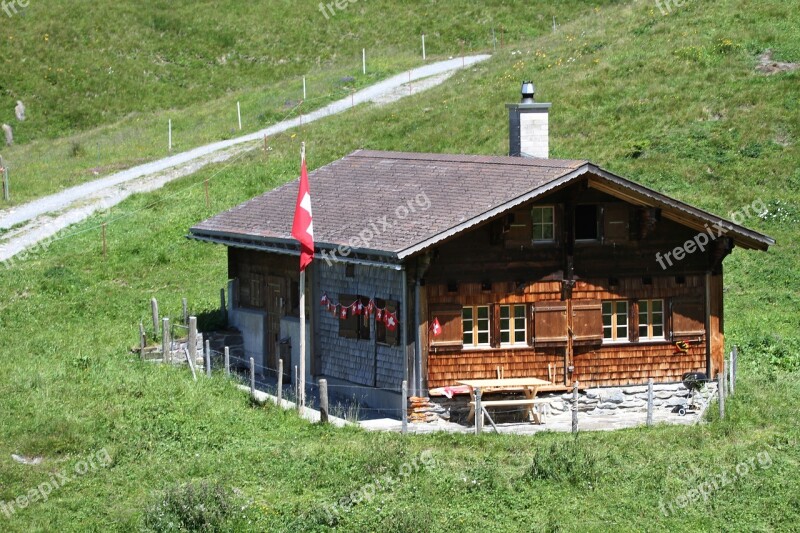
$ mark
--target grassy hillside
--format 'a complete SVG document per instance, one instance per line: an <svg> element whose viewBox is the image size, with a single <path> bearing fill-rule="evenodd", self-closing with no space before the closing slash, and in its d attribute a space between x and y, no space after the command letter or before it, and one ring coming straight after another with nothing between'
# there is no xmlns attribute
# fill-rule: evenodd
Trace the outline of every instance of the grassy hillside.
<svg viewBox="0 0 800 533"><path fill-rule="evenodd" d="M272 153L255 152L225 167L209 168L152 194L132 197L103 219L97 217L64 232L59 240L0 273L5 298L0 303L0 500L7 502L105 448L113 462L76 478L10 518L0 513L2 530L135 530L166 515L164 501L230 502L224 523L227 530L324 531L330 527L325 509L384 475L399 481L336 518L341 531L517 531L522 530L579 531L792 530L800 517L797 412L800 392L797 316L800 311L797 236L800 202L798 73L765 76L754 71L757 54L770 47L782 61L800 61L800 15L785 2L724 1L686 4L666 17L647 2L602 7L552 33L518 44L442 87L387 108L364 107L274 140ZM507 150L504 102L516 100L521 78L535 79L541 100L552 101L552 156L588 158L608 169L722 215L761 199L769 210L744 224L774 236L779 243L768 253L736 251L726 262L726 331L728 342L743 345L741 383L725 422L711 416L708 425L581 435L575 444L569 435L544 434L532 438L447 436L411 437L315 427L273 409L253 408L219 377L194 384L185 372L148 366L126 353L151 296L159 297L164 312L177 316L183 295L199 310L213 306L226 276L224 250L183 239L189 225L296 176L299 140L308 142L309 164L316 168L357 148L500 154ZM740 468L735 480L682 509L675 505L678 497ZM190 495L174 486L187 483L220 485L229 496ZM403 468L428 450L435 464L402 477ZM10 453L45 456L42 466L24 466L10 460ZM108 221L109 259L101 260L100 223ZM205 209L202 182L211 182L212 209Z"/></svg>
<svg viewBox="0 0 800 533"><path fill-rule="evenodd" d="M0 34L0 121L14 126L16 146L0 150L12 174L12 201L0 207L12 206L167 154L167 122L172 119L175 152L239 135L235 108L240 102L244 133L255 131L287 117L305 113L398 71L422 65L420 35L425 32L428 61L494 48L496 38L498 47L552 32L553 17L562 24L611 1L568 1L535 9L499 1L484 3L424 1L402 9L385 0L345 4L347 9L322 13L314 2L258 2L147 2L96 2L55 0L46 4L34 2L10 18L4 14ZM13 109L18 98L27 104L27 121L17 123ZM367 76L361 73L361 48L368 50ZM303 76L307 77L308 96L301 107Z"/></svg>

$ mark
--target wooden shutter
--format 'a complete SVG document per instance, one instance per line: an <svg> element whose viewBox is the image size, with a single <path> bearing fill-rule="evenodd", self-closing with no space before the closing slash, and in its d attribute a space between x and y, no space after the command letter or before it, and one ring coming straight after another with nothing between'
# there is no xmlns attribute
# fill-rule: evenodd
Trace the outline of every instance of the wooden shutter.
<svg viewBox="0 0 800 533"><path fill-rule="evenodd" d="M630 219L629 208L627 204L609 204L604 207L604 218L603 222L604 232L604 242L611 244L628 242L630 233Z"/></svg>
<svg viewBox="0 0 800 533"><path fill-rule="evenodd" d="M398 311L397 316L398 324L394 331L389 330L382 321L376 321L376 338L377 342L393 346L399 345L400 333L400 327L402 327L402 318ZM398 301L377 299L375 302L377 306L382 308L384 307L391 312L397 312L399 308L399 304Z"/></svg>
<svg viewBox="0 0 800 533"><path fill-rule="evenodd" d="M566 344L568 331L567 309L566 302L560 301L546 301L544 302L536 302L532 307L534 327L534 344L537 345L556 344L554 345Z"/></svg>
<svg viewBox="0 0 800 533"><path fill-rule="evenodd" d="M589 344L602 342L603 338L602 305L601 300L574 300L572 303L572 323L573 341L576 343L582 343Z"/></svg>
<svg viewBox="0 0 800 533"><path fill-rule="evenodd" d="M438 336L429 335L431 346L442 346L461 347L463 343L462 316L462 306L459 304L432 304L429 308L429 324L437 318L442 328L442 334Z"/></svg>
<svg viewBox="0 0 800 533"><path fill-rule="evenodd" d="M530 247L532 238L532 219L530 209L524 209L513 212L505 236L505 243L506 247L517 249L521 246Z"/></svg>
<svg viewBox="0 0 800 533"><path fill-rule="evenodd" d="M703 297L695 297L691 298L677 298L672 300L672 331L673 337L680 336L696 336L705 334L705 302Z"/></svg>
<svg viewBox="0 0 800 533"><path fill-rule="evenodd" d="M345 320L340 318L341 308L337 308L337 318L339 318L339 336L354 339L359 339L359 321L361 317L357 315L353 315L351 311L348 311L348 316ZM339 297L339 301L343 306L347 306L353 303L358 298L356 295L340 294Z"/></svg>

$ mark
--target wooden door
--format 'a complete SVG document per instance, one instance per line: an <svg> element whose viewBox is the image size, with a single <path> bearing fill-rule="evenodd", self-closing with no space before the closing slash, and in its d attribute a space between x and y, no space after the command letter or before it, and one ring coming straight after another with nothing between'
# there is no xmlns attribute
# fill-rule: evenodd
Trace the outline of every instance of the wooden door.
<svg viewBox="0 0 800 533"><path fill-rule="evenodd" d="M266 300L267 325L265 337L267 366L276 373L278 365L278 360L280 356L280 322L283 315L283 279L271 276L268 278Z"/></svg>

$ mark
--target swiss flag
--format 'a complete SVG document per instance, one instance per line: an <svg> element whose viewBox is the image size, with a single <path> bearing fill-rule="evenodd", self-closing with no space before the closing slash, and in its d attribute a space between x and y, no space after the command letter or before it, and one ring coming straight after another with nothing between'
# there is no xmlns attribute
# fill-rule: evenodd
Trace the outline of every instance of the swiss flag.
<svg viewBox="0 0 800 533"><path fill-rule="evenodd" d="M343 321L344 320L348 318L348 308L343 306L341 308L340 317Z"/></svg>
<svg viewBox="0 0 800 533"><path fill-rule="evenodd" d="M388 313L387 311L386 316L385 323L386 327L389 331L393 331L396 329L397 325L396 317L394 313Z"/></svg>
<svg viewBox="0 0 800 533"><path fill-rule="evenodd" d="M431 328L432 334L434 337L438 336L442 334L442 328L439 321L438 322L438 317L435 317L432 323Z"/></svg>
<svg viewBox="0 0 800 533"><path fill-rule="evenodd" d="M301 167L301 173L297 201L292 230L292 236L300 242L301 251L300 260L300 272L304 271L307 266L312 262L314 254L314 243L311 199L309 189L307 167L303 156Z"/></svg>

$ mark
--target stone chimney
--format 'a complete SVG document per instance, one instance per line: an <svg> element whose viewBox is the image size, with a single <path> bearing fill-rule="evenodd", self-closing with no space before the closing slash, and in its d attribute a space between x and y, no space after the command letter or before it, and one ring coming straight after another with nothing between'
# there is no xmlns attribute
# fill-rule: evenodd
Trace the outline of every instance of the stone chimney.
<svg viewBox="0 0 800 533"><path fill-rule="evenodd" d="M514 156L545 158L549 158L549 115L550 103L538 103L534 102L535 88L531 81L523 81L521 90L522 100L517 104L507 104L506 106L509 111L509 155Z"/></svg>

